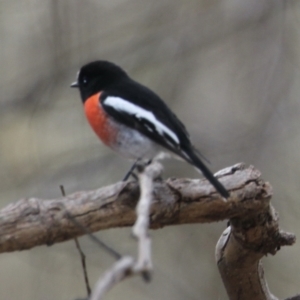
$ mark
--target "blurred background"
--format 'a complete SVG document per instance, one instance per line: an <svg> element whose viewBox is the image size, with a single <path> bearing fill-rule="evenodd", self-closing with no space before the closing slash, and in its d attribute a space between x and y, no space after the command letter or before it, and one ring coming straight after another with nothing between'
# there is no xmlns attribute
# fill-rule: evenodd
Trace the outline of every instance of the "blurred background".
<svg viewBox="0 0 300 300"><path fill-rule="evenodd" d="M120 180L131 164L120 158L100 143L87 124L78 91L68 88L80 66L95 59L106 59L119 64L134 78L153 89L163 98L186 125L196 146L211 162L210 168L215 171L238 162L252 164L262 171L263 178L271 182L274 188L273 204L279 212L281 227L300 236L300 204L298 199L300 176L300 5L299 1L259 0L163 0L157 1L135 0L67 0L63 1L53 0L5 0L0 2L0 195L1 207L21 198L33 196L48 199L60 196L59 184L63 184L67 193L101 187ZM227 299L214 259L214 246L225 227L225 223L178 226L152 231L155 273L151 284L145 284L139 277L122 282L107 295L105 299ZM0 254L0 299L44 300L61 299L69 300L86 296L80 260L73 241L47 247L43 246L21 253ZM298 242L294 247L284 248L275 256L264 258L265 270L270 289L277 296L282 298L299 293L300 246ZM114 261L87 238L83 237L80 241L87 256L88 269L92 285ZM96 234L123 254L135 253L136 244L130 237L130 229L113 229ZM198 177L193 168L182 162L167 161L164 176Z"/></svg>

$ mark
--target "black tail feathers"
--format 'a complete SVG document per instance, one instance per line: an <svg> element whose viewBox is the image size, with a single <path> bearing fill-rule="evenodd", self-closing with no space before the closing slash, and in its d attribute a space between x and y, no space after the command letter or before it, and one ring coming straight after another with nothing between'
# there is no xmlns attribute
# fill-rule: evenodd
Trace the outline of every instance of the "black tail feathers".
<svg viewBox="0 0 300 300"><path fill-rule="evenodd" d="M229 197L229 193L225 188L212 173L201 160L195 153L193 149L191 148L192 149L185 150L184 153L185 153L187 157L183 157L186 159L198 169L202 172L202 173L207 179L215 188L220 194L222 197L227 198Z"/></svg>

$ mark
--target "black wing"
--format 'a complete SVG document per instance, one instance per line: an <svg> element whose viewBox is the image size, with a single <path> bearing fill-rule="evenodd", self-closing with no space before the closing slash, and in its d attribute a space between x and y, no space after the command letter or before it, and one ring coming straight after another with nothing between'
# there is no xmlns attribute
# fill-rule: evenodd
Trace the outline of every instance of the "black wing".
<svg viewBox="0 0 300 300"><path fill-rule="evenodd" d="M185 159L188 159L183 154L181 150L187 145L191 145L188 132L182 123L160 98L160 97L149 89L132 80L127 79L121 82L117 86L113 86L103 92L100 98L101 103L105 111L116 120L128 126L137 130L157 143Z"/></svg>
<svg viewBox="0 0 300 300"><path fill-rule="evenodd" d="M203 174L223 197L228 198L229 194L222 184L215 178L213 174L205 165L197 155L189 139L189 135L184 126L176 116L156 94L147 88L127 78L116 86L112 86L101 94L100 100L105 111L117 121L137 130L155 142L181 157L200 170Z"/></svg>

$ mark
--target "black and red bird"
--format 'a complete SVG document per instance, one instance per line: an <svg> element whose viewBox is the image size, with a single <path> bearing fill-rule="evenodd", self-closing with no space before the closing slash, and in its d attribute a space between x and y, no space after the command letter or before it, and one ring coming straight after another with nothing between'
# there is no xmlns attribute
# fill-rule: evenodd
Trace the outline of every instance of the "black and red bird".
<svg viewBox="0 0 300 300"><path fill-rule="evenodd" d="M203 174L223 197L228 198L229 194L222 184L218 181L202 161L191 143L189 135L184 125L168 107L161 98L148 88L140 84L129 77L125 71L118 66L108 61L94 61L83 66L78 73L76 82L72 83L71 87L77 87L79 88L86 116L91 126L100 139L108 146L123 156L134 159L140 159L147 158L151 159L164 152L170 152L192 164L198 170L202 172Z"/></svg>

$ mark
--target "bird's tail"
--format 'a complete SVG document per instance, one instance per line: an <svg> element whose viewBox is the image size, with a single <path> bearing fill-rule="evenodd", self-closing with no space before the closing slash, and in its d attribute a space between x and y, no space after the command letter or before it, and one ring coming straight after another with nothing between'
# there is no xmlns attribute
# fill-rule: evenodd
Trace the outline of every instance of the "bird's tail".
<svg viewBox="0 0 300 300"><path fill-rule="evenodd" d="M184 151L184 155L183 157L190 163L195 166L198 170L202 172L202 173L207 179L215 188L220 194L222 197L227 198L229 197L229 193L225 188L207 167L195 153L192 147L191 148Z"/></svg>

